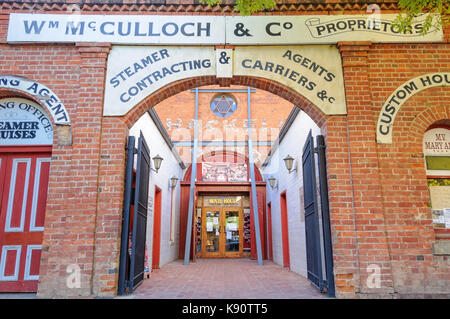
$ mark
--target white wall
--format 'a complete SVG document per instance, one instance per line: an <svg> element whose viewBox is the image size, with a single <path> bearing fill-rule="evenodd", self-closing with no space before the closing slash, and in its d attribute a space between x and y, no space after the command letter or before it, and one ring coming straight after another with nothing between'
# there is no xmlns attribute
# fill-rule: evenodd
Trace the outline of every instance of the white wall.
<svg viewBox="0 0 450 319"><path fill-rule="evenodd" d="M274 262L283 266L283 253L281 229L280 200L280 194L286 190L288 222L290 265L290 270L307 277L305 231L303 201L303 185L302 164L301 160L303 147L310 129L314 136L320 135L320 129L307 114L301 111L297 116L270 160L268 164L263 170L264 180L272 176L276 178L278 187L272 190L268 182L267 193L267 203L271 202L273 251ZM294 165L295 170L289 174L286 168L283 160L288 154L295 158Z"/></svg>
<svg viewBox="0 0 450 319"><path fill-rule="evenodd" d="M136 137L136 144L141 130L149 147L151 159L158 154L163 158L161 167L157 173L151 169L149 183L149 204L147 222L147 239L148 261L150 268L152 264L153 230L153 221L155 185L161 189L161 234L160 257L160 267L178 258L179 234L179 222L180 188L179 183L183 176L183 172L176 158L171 151L148 113L145 113L135 124L130 130L129 134ZM175 230L175 242L170 242L171 212L171 189L169 185L171 176L178 177L177 185L173 192L174 199L173 203L175 211ZM152 161L152 169L153 167L153 159Z"/></svg>

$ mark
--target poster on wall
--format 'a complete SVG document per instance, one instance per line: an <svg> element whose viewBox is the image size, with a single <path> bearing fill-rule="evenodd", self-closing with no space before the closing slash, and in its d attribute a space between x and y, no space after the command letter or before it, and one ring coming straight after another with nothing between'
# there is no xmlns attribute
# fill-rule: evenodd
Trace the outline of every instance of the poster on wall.
<svg viewBox="0 0 450 319"><path fill-rule="evenodd" d="M450 208L445 208L444 210L444 214L445 228L449 229L450 227Z"/></svg>
<svg viewBox="0 0 450 319"><path fill-rule="evenodd" d="M444 210L438 209L432 209L432 219L434 226L438 228L442 228L445 227L445 223Z"/></svg>
<svg viewBox="0 0 450 319"><path fill-rule="evenodd" d="M42 145L52 145L53 141L53 127L51 121L41 106L34 102L29 100L18 98L5 98L0 100L0 146Z"/></svg>
<svg viewBox="0 0 450 319"><path fill-rule="evenodd" d="M450 129L444 128L435 128L425 132L423 142L423 147L424 155L429 156L450 156Z"/></svg>

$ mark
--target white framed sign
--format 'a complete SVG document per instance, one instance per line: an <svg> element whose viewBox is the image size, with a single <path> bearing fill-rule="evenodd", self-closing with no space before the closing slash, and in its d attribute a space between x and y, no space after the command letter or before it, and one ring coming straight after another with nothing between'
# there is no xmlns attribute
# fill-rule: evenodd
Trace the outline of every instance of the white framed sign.
<svg viewBox="0 0 450 319"><path fill-rule="evenodd" d="M190 44L221 44L225 42L225 20L222 16L164 15L97 15L63 14L41 14L11 13L10 17L7 42L106 42L117 44L173 44L177 45Z"/></svg>
<svg viewBox="0 0 450 319"><path fill-rule="evenodd" d="M211 45L264 45L335 44L342 41L402 42L443 42L443 30L433 30L425 35L420 34L426 14L414 21L410 32L400 33L393 24L397 14L342 15L301 15L267 16L152 15L39 14L18 13L10 13L7 41L12 42L106 42L114 44L143 45L186 45L190 44Z"/></svg>
<svg viewBox="0 0 450 319"><path fill-rule="evenodd" d="M0 100L0 146L7 146L30 145L52 145L53 141L53 129L51 121L42 107L36 103L32 101L20 98L4 98Z"/></svg>
<svg viewBox="0 0 450 319"><path fill-rule="evenodd" d="M233 50L227 51L228 62L234 64L225 71L229 77L235 75L260 77L275 81L287 86L305 97L319 108L326 114L346 114L346 107L341 58L338 49L333 46L323 45L321 46L307 46L237 47ZM217 76L217 62L222 56L212 47L153 47L131 46L112 46L108 61L104 100L104 116L120 116L124 115L145 98L164 86L178 80L201 76Z"/></svg>
<svg viewBox="0 0 450 319"><path fill-rule="evenodd" d="M226 16L226 38L227 44L246 45L326 44L335 44L342 41L366 41L387 43L392 42L416 42L443 41L443 35L442 30L435 30L424 36L420 34L425 17L413 21L412 32L400 33L393 24L397 14L371 14L369 15L302 15L280 16Z"/></svg>
<svg viewBox="0 0 450 319"><path fill-rule="evenodd" d="M123 115L149 95L166 85L181 79L199 76L216 76L216 70L215 62L216 56L214 47L170 47L114 46L109 53L105 86L104 105L104 116L119 116Z"/></svg>
<svg viewBox="0 0 450 319"><path fill-rule="evenodd" d="M425 156L450 156L450 129L442 128L435 128L425 132L423 142L423 151Z"/></svg>
<svg viewBox="0 0 450 319"><path fill-rule="evenodd" d="M339 51L335 46L323 45L318 46L302 46L240 47L236 47L234 55L235 65L234 75L244 75L261 77L274 80L287 86L299 93L321 109L326 114L346 114L346 103L341 58Z"/></svg>

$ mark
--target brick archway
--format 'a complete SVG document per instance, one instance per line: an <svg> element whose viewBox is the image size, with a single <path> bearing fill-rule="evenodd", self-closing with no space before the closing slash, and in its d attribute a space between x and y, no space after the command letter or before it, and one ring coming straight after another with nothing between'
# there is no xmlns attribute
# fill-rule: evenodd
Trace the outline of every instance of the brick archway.
<svg viewBox="0 0 450 319"><path fill-rule="evenodd" d="M430 107L424 110L417 115L411 123L410 128L410 142L414 145L420 148L420 153L422 148L422 142L424 133L433 125L437 122L442 121L448 120L450 123L450 106L445 107L441 106L433 106L435 107Z"/></svg>
<svg viewBox="0 0 450 319"><path fill-rule="evenodd" d="M93 286L92 291L96 294L115 294L117 281L116 275L106 272L112 265L117 266L121 242L115 239L120 237L123 200L126 142L128 131L141 116L154 106L166 99L181 92L198 87L219 84L215 76L205 76L180 80L167 85L150 95L123 116L104 116L102 120L101 153L98 185L101 190L98 195L95 245L96 249L95 255L96 261L93 277ZM339 232L340 212L344 210L342 202L348 200L349 196L342 197L341 185L350 185L350 179L346 137L347 115L328 116L324 114L320 109L298 93L275 81L248 76L234 76L228 84L247 86L267 91L276 95L301 108L321 129L326 141L327 149L327 169L329 192L330 215L332 232ZM346 258L340 257L340 249L348 250L348 245L340 243L335 235L332 243L336 258L334 262L335 273L347 272L347 260L353 260L353 256Z"/></svg>
<svg viewBox="0 0 450 319"><path fill-rule="evenodd" d="M256 77L246 76L234 76L229 83L232 85L239 85L248 86L267 91L278 96L299 107L312 118L315 123L320 127L324 125L328 117L316 106L300 94L289 88L275 81ZM181 92L198 87L210 85L217 85L218 81L216 77L212 76L205 76L203 77L189 78L174 82L160 89L146 98L137 105L122 118L129 129L146 111L166 99Z"/></svg>

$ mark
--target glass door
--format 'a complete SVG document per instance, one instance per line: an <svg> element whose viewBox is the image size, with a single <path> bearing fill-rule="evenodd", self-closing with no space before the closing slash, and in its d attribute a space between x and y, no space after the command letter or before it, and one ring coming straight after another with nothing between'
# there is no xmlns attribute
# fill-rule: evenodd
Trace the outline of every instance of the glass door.
<svg viewBox="0 0 450 319"><path fill-rule="evenodd" d="M221 253L220 237L220 222L221 208L214 208L208 207L203 209L202 228L202 257L220 257Z"/></svg>
<svg viewBox="0 0 450 319"><path fill-rule="evenodd" d="M202 219L201 227L202 231L201 250L201 257L242 257L243 247L243 215L241 207L204 207L202 210Z"/></svg>
<svg viewBox="0 0 450 319"><path fill-rule="evenodd" d="M223 256L230 257L240 257L243 250L243 231L242 233L243 219L242 210L239 208L224 208L223 217L224 232L223 233Z"/></svg>

